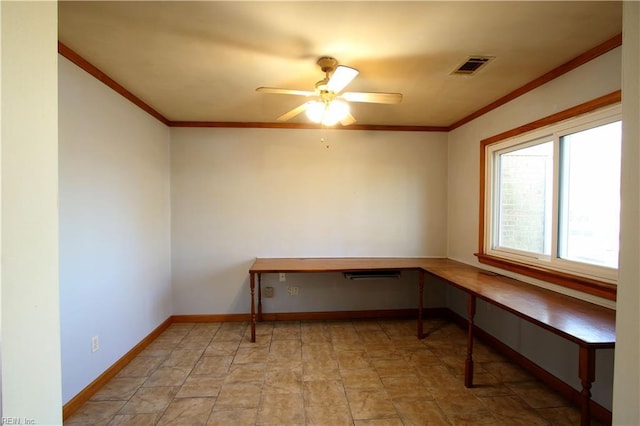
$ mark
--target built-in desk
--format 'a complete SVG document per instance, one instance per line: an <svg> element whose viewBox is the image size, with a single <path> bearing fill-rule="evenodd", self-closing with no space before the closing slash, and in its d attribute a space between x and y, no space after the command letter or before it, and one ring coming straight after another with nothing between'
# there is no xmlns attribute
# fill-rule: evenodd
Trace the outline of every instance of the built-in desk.
<svg viewBox="0 0 640 426"><path fill-rule="evenodd" d="M468 331L467 354L465 365L465 386L473 387L473 352L474 320L477 298L504 309L523 319L577 344L579 348L578 373L582 386L580 397L581 413L581 426L590 425L590 411L591 387L595 377L595 351L600 348L613 348L615 344L615 311L587 302L509 278L487 272L481 269L448 259L410 258L257 258L250 269L251 315L251 341L255 343L255 329L256 319L262 319L261 285L261 274L285 272L329 272L370 271L392 269L419 271L417 299L418 314L417 329L417 338L423 338L422 322L425 273L431 274L462 290L467 293L467 311ZM256 316L255 301L256 275L258 286L258 310Z"/></svg>
<svg viewBox="0 0 640 426"><path fill-rule="evenodd" d="M299 273L322 272L346 272L392 270L420 270L416 303L418 311L417 338L423 338L422 322L423 304L424 272L421 268L421 262L428 259L418 258L257 258L249 270L250 276L251 306L251 341L255 343L255 328L256 320L263 320L261 277L262 273ZM255 292L256 276L257 278L257 312L255 300Z"/></svg>

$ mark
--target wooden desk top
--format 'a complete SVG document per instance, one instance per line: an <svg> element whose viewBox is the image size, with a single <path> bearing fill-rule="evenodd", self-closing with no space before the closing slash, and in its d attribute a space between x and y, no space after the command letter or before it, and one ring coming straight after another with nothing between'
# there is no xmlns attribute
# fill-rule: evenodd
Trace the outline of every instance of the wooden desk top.
<svg viewBox="0 0 640 426"><path fill-rule="evenodd" d="M473 294L514 314L579 344L585 344L592 347L614 347L616 339L615 330L615 311L601 306L503 276L493 274L478 268L448 259L427 259L422 267L428 272L445 280L453 285Z"/></svg>
<svg viewBox="0 0 640 426"><path fill-rule="evenodd" d="M307 272L333 272L396 269L421 269L438 277L463 290L500 307L522 318L576 343L592 347L615 347L615 311L610 309L503 276L493 274L478 268L448 259L440 258L257 258L250 269L250 273Z"/></svg>
<svg viewBox="0 0 640 426"><path fill-rule="evenodd" d="M249 271L253 273L303 272L333 272L356 271L364 271L394 269L420 269L423 261L428 260L425 258L363 258L257 258L251 267Z"/></svg>

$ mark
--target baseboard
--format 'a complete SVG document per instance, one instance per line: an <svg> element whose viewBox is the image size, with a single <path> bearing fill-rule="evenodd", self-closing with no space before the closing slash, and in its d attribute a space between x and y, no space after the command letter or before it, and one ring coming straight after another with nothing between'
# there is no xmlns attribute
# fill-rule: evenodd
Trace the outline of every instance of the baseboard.
<svg viewBox="0 0 640 426"><path fill-rule="evenodd" d="M139 354L164 331L169 327L172 322L172 316L164 321L123 356L68 402L63 407L63 420L65 420L75 412L86 402L100 389L132 360Z"/></svg>
<svg viewBox="0 0 640 426"><path fill-rule="evenodd" d="M532 374L536 378L557 392L577 406L580 406L580 392L565 382L561 380L518 352L502 342L492 335L478 327L474 325L474 336L498 351ZM592 416L604 425L609 426L612 424L612 413L604 407L591 399L590 404L590 408ZM448 310L447 317L466 330L468 325L467 319L459 315L450 309L445 309Z"/></svg>

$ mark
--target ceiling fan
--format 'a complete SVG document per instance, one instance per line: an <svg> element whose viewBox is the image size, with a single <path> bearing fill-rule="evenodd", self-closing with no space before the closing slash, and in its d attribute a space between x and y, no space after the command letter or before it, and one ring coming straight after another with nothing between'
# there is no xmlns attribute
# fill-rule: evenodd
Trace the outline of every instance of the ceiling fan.
<svg viewBox="0 0 640 426"><path fill-rule="evenodd" d="M277 121L286 121L305 111L311 121L329 126L340 122L344 127L357 121L350 112L348 102L359 102L389 104L396 104L402 102L402 94L398 93L368 92L341 92L359 73L356 69L338 64L337 59L330 57L320 57L317 62L326 77L316 83L314 91L310 91L265 87L260 87L255 90L262 93L283 94L310 97L310 100L278 117Z"/></svg>

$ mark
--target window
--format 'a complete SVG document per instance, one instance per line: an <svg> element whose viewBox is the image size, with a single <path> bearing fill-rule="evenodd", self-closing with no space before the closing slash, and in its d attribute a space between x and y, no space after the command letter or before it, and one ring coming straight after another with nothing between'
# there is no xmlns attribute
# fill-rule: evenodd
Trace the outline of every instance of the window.
<svg viewBox="0 0 640 426"><path fill-rule="evenodd" d="M507 137L497 136L482 142L481 222L479 260L485 263L615 300L615 285L617 281L620 201L621 126L619 104L566 119L566 113L560 113L561 121L542 120L543 126L528 125L507 133Z"/></svg>

